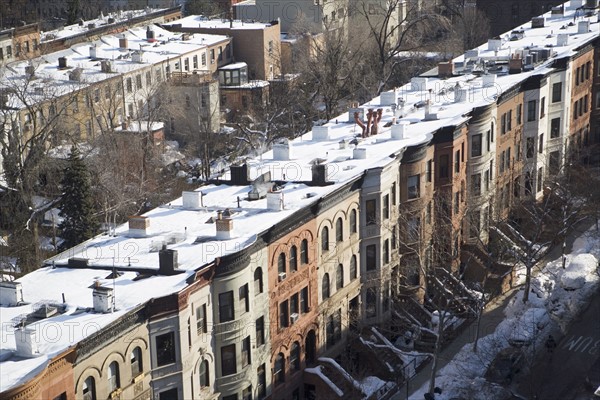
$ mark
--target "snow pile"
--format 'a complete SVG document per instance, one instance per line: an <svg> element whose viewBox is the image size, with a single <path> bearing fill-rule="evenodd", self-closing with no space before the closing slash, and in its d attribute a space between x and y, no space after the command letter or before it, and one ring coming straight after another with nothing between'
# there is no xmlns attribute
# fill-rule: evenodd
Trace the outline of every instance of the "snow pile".
<svg viewBox="0 0 600 400"><path fill-rule="evenodd" d="M560 284L563 289L568 290L574 290L583 288L590 273L594 273L598 264L597 259L591 254L579 254L573 258L560 279Z"/></svg>
<svg viewBox="0 0 600 400"><path fill-rule="evenodd" d="M387 390L386 382L375 376L369 376L365 378L360 382L360 388L365 396L367 398L371 396L375 393L381 390L381 391L386 392Z"/></svg>
<svg viewBox="0 0 600 400"><path fill-rule="evenodd" d="M318 367L311 368L307 368L306 367L305 372L311 373L317 375L340 397L343 396L343 391L338 388L321 370L322 366L316 366Z"/></svg>

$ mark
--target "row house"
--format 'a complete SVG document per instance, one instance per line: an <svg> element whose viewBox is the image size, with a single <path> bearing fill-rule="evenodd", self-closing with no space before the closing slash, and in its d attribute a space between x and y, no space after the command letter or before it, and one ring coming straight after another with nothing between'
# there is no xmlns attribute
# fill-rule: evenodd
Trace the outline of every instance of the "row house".
<svg viewBox="0 0 600 400"><path fill-rule="evenodd" d="M40 34L38 24L34 23L0 31L0 65L20 60L27 60L39 56L40 52Z"/></svg>

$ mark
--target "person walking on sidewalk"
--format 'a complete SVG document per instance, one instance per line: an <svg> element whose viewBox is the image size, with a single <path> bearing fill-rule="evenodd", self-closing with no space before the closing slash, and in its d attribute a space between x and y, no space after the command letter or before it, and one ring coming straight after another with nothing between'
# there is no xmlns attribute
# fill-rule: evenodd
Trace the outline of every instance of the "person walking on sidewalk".
<svg viewBox="0 0 600 400"><path fill-rule="evenodd" d="M554 350L557 346L557 344L555 340L552 335L549 335L547 340L546 341L545 345L547 349L548 353L552 354Z"/></svg>

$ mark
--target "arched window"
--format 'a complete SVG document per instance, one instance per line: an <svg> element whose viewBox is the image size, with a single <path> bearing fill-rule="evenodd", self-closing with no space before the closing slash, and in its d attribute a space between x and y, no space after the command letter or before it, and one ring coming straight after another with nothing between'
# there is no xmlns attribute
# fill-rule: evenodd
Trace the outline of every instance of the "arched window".
<svg viewBox="0 0 600 400"><path fill-rule="evenodd" d="M279 384L285 382L285 372L284 357L283 353L279 353L276 358L275 360L274 371L274 379L275 384Z"/></svg>
<svg viewBox="0 0 600 400"><path fill-rule="evenodd" d="M344 285L344 272L343 265L341 264L339 264L336 271L336 290L340 290Z"/></svg>
<svg viewBox="0 0 600 400"><path fill-rule="evenodd" d="M292 344L290 355L290 370L293 371L299 371L300 369L300 346L298 342L297 341Z"/></svg>
<svg viewBox="0 0 600 400"><path fill-rule="evenodd" d="M329 230L327 226L326 226L324 227L323 227L321 235L321 246L323 251L328 251L329 249Z"/></svg>
<svg viewBox="0 0 600 400"><path fill-rule="evenodd" d="M342 242L343 240L343 221L341 217L337 219L336 224L336 242Z"/></svg>
<svg viewBox="0 0 600 400"><path fill-rule="evenodd" d="M301 263L303 264L307 264L309 263L308 248L308 241L307 239L303 239L301 243Z"/></svg>
<svg viewBox="0 0 600 400"><path fill-rule="evenodd" d="M292 246L290 250L290 258L289 262L290 266L290 271L297 271L297 263L298 265L297 256L297 248L296 246Z"/></svg>
<svg viewBox="0 0 600 400"><path fill-rule="evenodd" d="M356 233L357 231L357 214L356 209L352 209L350 213L350 233Z"/></svg>
<svg viewBox="0 0 600 400"><path fill-rule="evenodd" d="M262 269L259 267L255 270L254 275L254 286L255 294L262 293L263 291L263 284Z"/></svg>
<svg viewBox="0 0 600 400"><path fill-rule="evenodd" d="M83 400L96 400L95 381L94 377L89 376L91 377L86 378L83 384L82 392L83 396Z"/></svg>
<svg viewBox="0 0 600 400"><path fill-rule="evenodd" d="M142 352L140 347L135 347L131 353L130 357L131 365L132 376L135 377L139 375L143 371Z"/></svg>
<svg viewBox="0 0 600 400"><path fill-rule="evenodd" d="M353 255L350 261L350 280L353 280L357 278L357 260L356 255Z"/></svg>
<svg viewBox="0 0 600 400"><path fill-rule="evenodd" d="M108 384L109 392L112 392L119 388L120 386L119 367L118 362L114 361L110 363L108 370Z"/></svg>
<svg viewBox="0 0 600 400"><path fill-rule="evenodd" d="M199 370L200 387L208 387L209 385L209 367L208 360L204 360L200 363Z"/></svg>
<svg viewBox="0 0 600 400"><path fill-rule="evenodd" d="M329 277L328 273L326 273L323 278L322 285L322 296L323 300L328 299L330 296L330 286Z"/></svg>
<svg viewBox="0 0 600 400"><path fill-rule="evenodd" d="M286 258L285 253L280 253L279 257L278 258L278 273L281 274L286 272Z"/></svg>

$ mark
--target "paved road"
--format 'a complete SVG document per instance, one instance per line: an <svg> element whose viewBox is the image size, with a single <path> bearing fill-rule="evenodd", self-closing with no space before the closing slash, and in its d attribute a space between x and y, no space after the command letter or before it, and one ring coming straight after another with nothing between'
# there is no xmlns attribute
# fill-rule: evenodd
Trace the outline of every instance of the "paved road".
<svg viewBox="0 0 600 400"><path fill-rule="evenodd" d="M519 393L528 399L551 400L568 400L578 398L577 394L586 378L589 371L596 361L600 360L600 293L597 293L586 310L576 322L572 324L565 336L558 341L558 346L552 354L543 351L536 360L530 374L519 382Z"/></svg>

